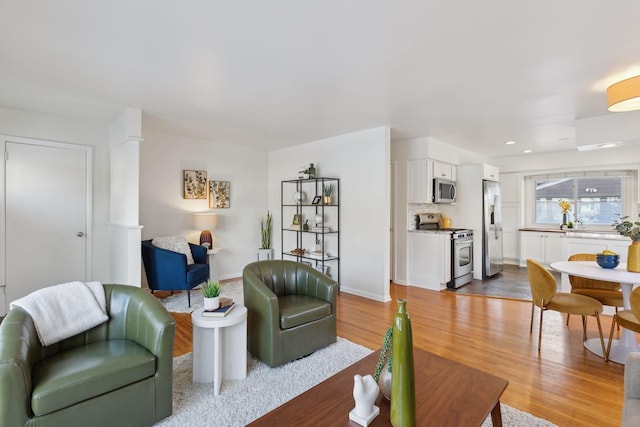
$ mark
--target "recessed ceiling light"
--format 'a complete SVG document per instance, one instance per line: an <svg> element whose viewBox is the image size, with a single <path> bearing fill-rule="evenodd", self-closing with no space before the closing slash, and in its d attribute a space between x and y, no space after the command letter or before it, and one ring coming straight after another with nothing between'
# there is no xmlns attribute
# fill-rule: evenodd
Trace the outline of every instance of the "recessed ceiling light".
<svg viewBox="0 0 640 427"><path fill-rule="evenodd" d="M602 144L598 144L598 148L608 148L615 147L618 145L614 143L604 143Z"/></svg>
<svg viewBox="0 0 640 427"><path fill-rule="evenodd" d="M507 141L506 140L505 145L513 145L517 143L514 141Z"/></svg>
<svg viewBox="0 0 640 427"><path fill-rule="evenodd" d="M525 154L530 153L533 151L529 149L525 150L524 149L523 153L527 153Z"/></svg>

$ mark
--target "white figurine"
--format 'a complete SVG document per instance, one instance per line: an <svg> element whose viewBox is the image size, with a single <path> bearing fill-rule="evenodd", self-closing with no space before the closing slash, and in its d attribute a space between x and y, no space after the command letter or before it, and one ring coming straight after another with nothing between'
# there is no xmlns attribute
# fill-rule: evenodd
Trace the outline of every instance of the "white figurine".
<svg viewBox="0 0 640 427"><path fill-rule="evenodd" d="M355 407L349 414L349 419L365 427L367 427L375 418L380 412L380 408L374 405L374 404L379 392L379 386L371 375L367 375L363 377L360 375L354 375L354 387L353 394L355 402Z"/></svg>

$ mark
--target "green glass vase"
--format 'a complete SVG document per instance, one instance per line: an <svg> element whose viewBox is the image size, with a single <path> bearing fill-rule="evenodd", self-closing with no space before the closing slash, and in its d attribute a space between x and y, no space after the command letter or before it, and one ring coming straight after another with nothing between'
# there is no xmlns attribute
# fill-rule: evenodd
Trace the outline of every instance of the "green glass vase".
<svg viewBox="0 0 640 427"><path fill-rule="evenodd" d="M392 380L391 403L390 417L391 423L394 427L416 427L415 381L413 357L412 332L410 318L406 310L406 300L398 299L398 310L394 317L392 345Z"/></svg>

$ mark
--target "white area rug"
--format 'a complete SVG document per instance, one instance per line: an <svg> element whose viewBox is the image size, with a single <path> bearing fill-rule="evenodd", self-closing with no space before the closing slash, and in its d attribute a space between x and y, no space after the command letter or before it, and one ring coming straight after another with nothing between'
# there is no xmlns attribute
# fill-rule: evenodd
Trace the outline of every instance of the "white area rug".
<svg viewBox="0 0 640 427"><path fill-rule="evenodd" d="M203 307L204 301L202 294L198 287L191 290L191 307L188 306L187 291L182 291L166 298L159 298L159 301L171 312L176 312L187 313L192 312L198 308ZM242 306L243 304L243 298L242 279L221 283L222 290L221 295L231 298Z"/></svg>
<svg viewBox="0 0 640 427"><path fill-rule="evenodd" d="M213 396L212 384L193 384L192 379L192 353L187 354L174 359L173 398L173 415L155 425L158 427L207 426L213 425L229 427L244 426L369 354L371 350L338 337L338 342L307 357L276 368L272 368L248 355L247 379L223 382L219 396ZM503 425L507 427L549 427L553 424L503 404L502 406ZM491 427L491 421L489 416L481 427ZM283 426L287 425L283 419Z"/></svg>

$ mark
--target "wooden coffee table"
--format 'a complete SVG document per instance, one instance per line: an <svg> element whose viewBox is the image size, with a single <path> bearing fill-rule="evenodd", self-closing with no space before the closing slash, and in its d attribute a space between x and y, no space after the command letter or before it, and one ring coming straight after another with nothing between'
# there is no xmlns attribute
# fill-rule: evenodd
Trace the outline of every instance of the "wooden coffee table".
<svg viewBox="0 0 640 427"><path fill-rule="evenodd" d="M502 426L501 412L499 400L509 381L418 349L414 349L417 425L422 426L480 426L488 415L491 414L493 426ZM354 408L353 389L353 378L355 374L373 374L380 352L375 352L251 423L249 426L282 426L286 425L305 426L359 426L348 418L349 412ZM390 426L390 403L380 394L376 402L380 409L380 414L369 426Z"/></svg>

